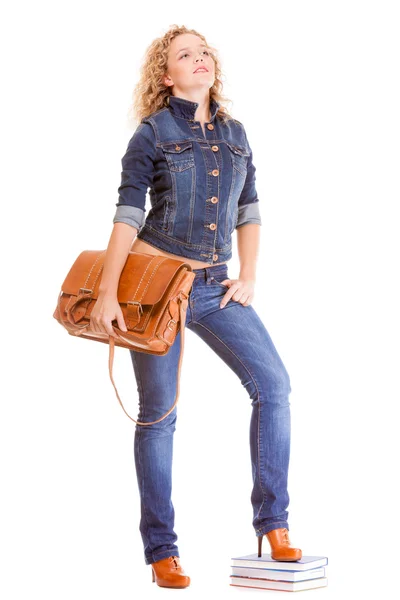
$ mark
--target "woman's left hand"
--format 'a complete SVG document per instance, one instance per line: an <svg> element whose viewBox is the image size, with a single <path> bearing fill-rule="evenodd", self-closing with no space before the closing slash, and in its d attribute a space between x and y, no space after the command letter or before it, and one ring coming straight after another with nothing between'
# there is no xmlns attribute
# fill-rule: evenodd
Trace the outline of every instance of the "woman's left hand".
<svg viewBox="0 0 400 600"><path fill-rule="evenodd" d="M247 279L225 279L219 283L221 283L229 287L229 289L224 296L220 304L220 308L224 307L230 299L239 302L245 306L249 306L252 301L254 296L255 280Z"/></svg>

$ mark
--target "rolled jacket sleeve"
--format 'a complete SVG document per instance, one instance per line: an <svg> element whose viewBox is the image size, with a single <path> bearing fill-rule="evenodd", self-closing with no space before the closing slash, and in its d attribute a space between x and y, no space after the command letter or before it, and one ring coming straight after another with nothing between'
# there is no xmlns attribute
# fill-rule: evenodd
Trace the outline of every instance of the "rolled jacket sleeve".
<svg viewBox="0 0 400 600"><path fill-rule="evenodd" d="M154 162L156 147L154 133L151 125L147 123L140 123L129 142L125 154L121 160L122 165L121 184L118 189L119 198L116 204L117 208L115 215L113 219L113 223L120 222L126 223L138 229L143 226L145 219L145 212L146 196L148 188L152 186L154 173Z"/></svg>
<svg viewBox="0 0 400 600"><path fill-rule="evenodd" d="M247 136L245 131L245 136L247 147L249 153L247 165L247 174L244 186L238 202L238 217L236 225L236 229L246 224L251 223L262 224L259 206L259 201L256 186L256 169L253 162L253 153L248 141Z"/></svg>

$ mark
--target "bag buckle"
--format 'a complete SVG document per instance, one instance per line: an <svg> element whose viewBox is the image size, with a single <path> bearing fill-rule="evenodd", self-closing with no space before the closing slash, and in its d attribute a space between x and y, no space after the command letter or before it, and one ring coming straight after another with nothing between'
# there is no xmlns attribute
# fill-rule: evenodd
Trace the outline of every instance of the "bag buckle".
<svg viewBox="0 0 400 600"><path fill-rule="evenodd" d="M178 322L173 319L170 319L167 324L167 326L172 332L174 329L174 325L178 324L176 323ZM170 325L173 324L172 326Z"/></svg>
<svg viewBox="0 0 400 600"><path fill-rule="evenodd" d="M141 303L138 301L128 301L127 304L129 304L138 305L139 307L139 312L141 316L143 313L143 309Z"/></svg>

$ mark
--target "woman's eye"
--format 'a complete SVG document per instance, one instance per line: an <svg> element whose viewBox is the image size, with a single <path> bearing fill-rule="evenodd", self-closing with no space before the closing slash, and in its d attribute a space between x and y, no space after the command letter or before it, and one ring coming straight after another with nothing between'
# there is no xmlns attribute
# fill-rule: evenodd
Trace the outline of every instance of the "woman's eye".
<svg viewBox="0 0 400 600"><path fill-rule="evenodd" d="M186 53L182 55L179 59L179 60L184 57L186 56L190 56L188 55L190 54ZM205 50L201 52L205 52L207 55L211 55L210 54L207 50Z"/></svg>

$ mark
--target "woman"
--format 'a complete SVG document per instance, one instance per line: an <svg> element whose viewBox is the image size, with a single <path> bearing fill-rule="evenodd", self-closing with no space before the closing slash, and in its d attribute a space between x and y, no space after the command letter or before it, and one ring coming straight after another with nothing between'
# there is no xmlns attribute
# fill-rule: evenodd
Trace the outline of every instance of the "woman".
<svg viewBox="0 0 400 600"><path fill-rule="evenodd" d="M289 541L287 480L290 448L290 383L288 374L266 329L251 304L254 294L259 236L261 222L252 154L243 124L230 116L222 104L219 60L202 35L185 27L174 26L161 38L154 41L148 49L136 95L137 113L141 119L122 160L123 172L113 230L108 247L98 300L91 315L91 329L114 335L111 323L115 318L120 329L127 331L116 295L119 278L130 250L182 259L190 264L195 273L187 311L186 327L202 338L237 374L252 400L250 437L253 483L251 498L254 516L252 523L259 541L259 557L264 534L269 539L272 559L294 561L301 559L302 551L291 546ZM174 524L174 510L171 500L172 448L177 415L176 408L165 419L150 427L135 426L135 463L141 502L140 531L143 539L145 564L151 564L153 581L164 587L187 587L191 581L181 567ZM150 422L165 414L174 403L180 344L179 333L170 351L162 356L130 351L139 392L140 406L138 420ZM227 263L232 255L232 232L237 229L240 271L238 279L228 278ZM145 199L150 187L151 209L145 219Z"/></svg>

